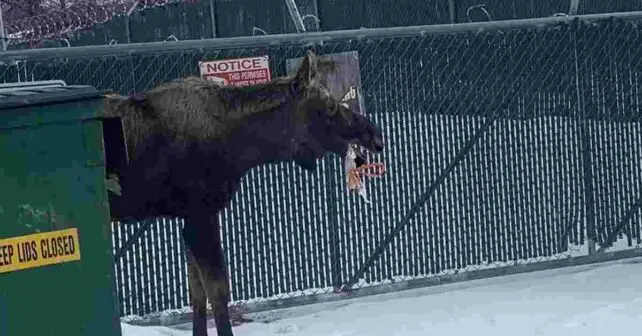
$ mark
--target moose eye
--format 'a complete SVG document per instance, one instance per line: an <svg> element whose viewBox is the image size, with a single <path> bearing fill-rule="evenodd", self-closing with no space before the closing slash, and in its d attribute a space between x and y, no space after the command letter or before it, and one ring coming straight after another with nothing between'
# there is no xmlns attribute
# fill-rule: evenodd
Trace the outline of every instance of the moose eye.
<svg viewBox="0 0 642 336"><path fill-rule="evenodd" d="M339 111L339 106L338 102L332 99L328 101L328 105L329 115L334 116L336 116Z"/></svg>

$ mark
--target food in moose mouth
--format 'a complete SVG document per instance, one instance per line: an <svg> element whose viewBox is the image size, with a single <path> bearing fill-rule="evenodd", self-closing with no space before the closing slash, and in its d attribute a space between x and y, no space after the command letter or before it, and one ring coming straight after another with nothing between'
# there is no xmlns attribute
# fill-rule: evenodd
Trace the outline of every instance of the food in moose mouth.
<svg viewBox="0 0 642 336"><path fill-rule="evenodd" d="M371 203L367 195L364 177L381 177L385 172L385 164L380 162L368 163L365 158L365 150L359 146L355 145L350 145L344 159L344 164L346 171L347 186L349 192L357 192L366 203Z"/></svg>

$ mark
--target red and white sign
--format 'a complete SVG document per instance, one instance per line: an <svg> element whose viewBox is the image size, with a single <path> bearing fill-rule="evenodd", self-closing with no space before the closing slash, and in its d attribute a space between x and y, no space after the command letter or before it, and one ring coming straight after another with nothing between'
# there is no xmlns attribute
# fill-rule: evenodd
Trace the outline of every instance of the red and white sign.
<svg viewBox="0 0 642 336"><path fill-rule="evenodd" d="M271 79L271 74L268 60L268 56L220 60L204 62L199 62L199 65L201 77L214 81L222 85L239 86L243 86L269 82Z"/></svg>

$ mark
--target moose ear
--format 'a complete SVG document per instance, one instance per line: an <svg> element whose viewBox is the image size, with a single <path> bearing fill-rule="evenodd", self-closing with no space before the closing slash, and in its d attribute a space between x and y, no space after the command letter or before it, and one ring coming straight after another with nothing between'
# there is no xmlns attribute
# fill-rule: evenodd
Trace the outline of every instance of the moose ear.
<svg viewBox="0 0 642 336"><path fill-rule="evenodd" d="M303 59L299 68L297 71L296 78L298 82L305 86L309 86L315 79L317 75L317 58L313 50L309 50L307 54Z"/></svg>

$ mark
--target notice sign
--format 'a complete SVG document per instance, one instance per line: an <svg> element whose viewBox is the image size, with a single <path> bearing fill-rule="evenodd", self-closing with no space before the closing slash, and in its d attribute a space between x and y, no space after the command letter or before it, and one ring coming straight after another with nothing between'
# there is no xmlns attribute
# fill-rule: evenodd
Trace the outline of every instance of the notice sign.
<svg viewBox="0 0 642 336"><path fill-rule="evenodd" d="M80 260L80 251L78 233L76 228L69 229L9 238L0 240L0 273L4 273L14 271Z"/></svg>
<svg viewBox="0 0 642 336"><path fill-rule="evenodd" d="M199 62L199 66L201 77L214 81L221 85L238 86L244 86L270 82L271 80L271 74L267 55L258 57L231 59L202 62Z"/></svg>

